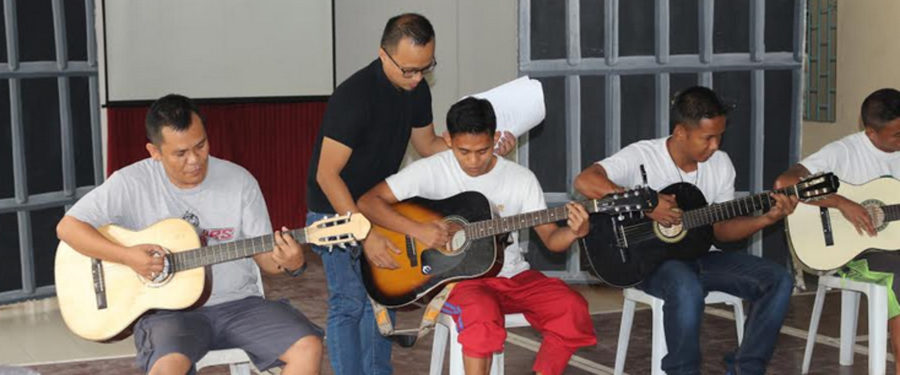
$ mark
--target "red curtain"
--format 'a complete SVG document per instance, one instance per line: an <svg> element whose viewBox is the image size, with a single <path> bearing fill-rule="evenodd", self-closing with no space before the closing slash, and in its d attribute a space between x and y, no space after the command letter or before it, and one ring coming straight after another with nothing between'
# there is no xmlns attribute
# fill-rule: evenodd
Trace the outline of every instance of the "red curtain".
<svg viewBox="0 0 900 375"><path fill-rule="evenodd" d="M290 103L209 104L199 106L205 117L212 155L234 162L246 168L258 181L267 203L273 226L279 227L298 228L304 226L306 209L305 201L308 166L318 130L327 102L300 102ZM107 109L108 123L108 147L107 174L127 165L147 157L144 119L148 107L111 107Z"/></svg>

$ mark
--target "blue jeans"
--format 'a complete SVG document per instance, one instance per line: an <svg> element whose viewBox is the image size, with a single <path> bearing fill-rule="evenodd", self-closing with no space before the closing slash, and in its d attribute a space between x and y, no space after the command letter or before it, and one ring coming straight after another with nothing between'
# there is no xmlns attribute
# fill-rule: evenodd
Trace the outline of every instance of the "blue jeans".
<svg viewBox="0 0 900 375"><path fill-rule="evenodd" d="M347 375L370 374L376 375L392 373L391 358L391 341L381 335L377 329L371 304L368 299L361 277L359 259L362 250L361 246L344 249L336 247L330 251L327 247L312 246L312 250L322 257L329 293L329 302L326 333L326 344L331 365L336 375ZM311 212L307 213L307 225L326 217L325 214ZM391 319L395 318L391 310Z"/></svg>
<svg viewBox="0 0 900 375"><path fill-rule="evenodd" d="M700 354L699 331L704 313L704 298L709 291L720 291L737 296L751 303L750 312L744 328L743 343L725 358L728 371L735 374L764 374L774 349L788 306L793 284L790 274L784 267L773 262L738 251L715 251L691 261L667 260L637 287L665 301L663 306L665 335L668 353L662 360L662 369L671 375L700 373Z"/></svg>

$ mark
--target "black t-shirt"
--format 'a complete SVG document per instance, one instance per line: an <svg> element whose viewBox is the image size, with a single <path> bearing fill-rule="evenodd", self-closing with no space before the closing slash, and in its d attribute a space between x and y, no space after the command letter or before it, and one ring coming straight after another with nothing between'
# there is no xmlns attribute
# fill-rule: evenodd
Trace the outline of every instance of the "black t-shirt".
<svg viewBox="0 0 900 375"><path fill-rule="evenodd" d="M321 213L335 213L333 209L316 180L316 176L323 138L328 137L352 149L352 154L340 174L355 201L364 193L398 170L408 144L412 128L426 126L432 123L431 97L428 85L424 80L412 91L401 90L393 86L384 73L380 59L376 60L355 73L337 87L328 102L310 163L307 181L307 205L309 211Z"/></svg>

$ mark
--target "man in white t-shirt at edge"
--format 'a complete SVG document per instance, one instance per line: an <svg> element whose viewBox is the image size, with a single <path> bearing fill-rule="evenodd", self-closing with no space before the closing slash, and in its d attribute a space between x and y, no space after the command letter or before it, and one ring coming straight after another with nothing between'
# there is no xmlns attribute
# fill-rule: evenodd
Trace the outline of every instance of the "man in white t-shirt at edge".
<svg viewBox="0 0 900 375"><path fill-rule="evenodd" d="M876 90L864 100L861 109L861 120L864 130L834 141L790 168L777 179L776 186L789 186L812 173L832 172L841 180L850 184L859 185L884 176L900 178L900 91L890 88ZM900 359L900 306L897 299L900 288L900 254L893 252L874 252L861 255L845 266L844 273L850 278L862 281L879 283L886 286L888 291L888 322L894 357ZM838 209L846 219L855 225L860 235L876 236L877 232L867 210L857 203L842 196L838 193L813 204ZM895 361L895 371L900 375L900 362Z"/></svg>
<svg viewBox="0 0 900 375"><path fill-rule="evenodd" d="M751 304L742 344L725 358L727 371L733 374L763 374L774 350L779 331L787 311L793 284L789 272L780 264L739 251L720 251L714 249L696 249L696 256L691 259L667 259L636 287L664 301L664 328L668 352L662 361L662 367L668 375L700 374L700 330L704 309L704 298L709 291L722 291L739 297ZM713 91L704 87L691 87L678 94L672 104L672 134L668 137L635 142L613 155L588 167L576 179L574 187L588 198L597 198L622 190L622 186L635 186L643 183L641 164L646 168L647 185L658 192L674 183L686 182L696 185L710 204L733 200L735 173L731 160L725 152L718 150L726 125L727 108ZM792 212L798 202L796 198L773 193L776 204L764 214L757 216L740 216L713 224L714 238L721 242L738 241L775 222ZM681 223L682 211L674 210L676 203L673 195L660 194L658 206L647 216L665 226Z"/></svg>
<svg viewBox="0 0 900 375"><path fill-rule="evenodd" d="M465 191L475 191L483 194L502 217L546 209L543 192L534 174L526 168L493 154L493 146L497 140L495 113L489 101L470 97L453 104L447 115L447 132L442 136L450 149L417 161L380 183L361 197L358 204L361 211L373 222L386 228L407 234L435 248L444 247L449 237L446 225L441 222L420 223L404 217L392 209L391 204L410 198L444 199ZM596 339L585 299L559 279L549 278L529 267L518 244L516 233L511 233L513 243L505 249L502 269L497 276L458 282L448 297L443 310L451 315L457 325L467 374L488 374L493 353L502 351L506 336L504 314L523 313L531 325L543 335L543 341L532 368L539 374L559 374L563 372L569 359L577 348L596 344ZM585 208L570 201L566 228L550 222L533 228L550 251L563 252L577 239L588 234L589 225ZM375 265L385 268L397 268L394 258L373 259Z"/></svg>
<svg viewBox="0 0 900 375"><path fill-rule="evenodd" d="M105 239L96 228L109 224L139 231L166 218L181 218L193 224L204 246L272 234L272 228L265 202L257 182L247 170L233 163L209 155L210 146L203 116L189 98L171 93L153 103L146 117L147 149L150 157L116 171L104 182L75 203L58 224L57 236L77 251L87 256L126 265L145 278L152 281L163 269L163 249L154 243L124 247ZM150 374L182 374L194 372L194 364L210 350L238 347L247 352L257 368L261 370L283 365L282 374L318 374L320 369L323 331L286 301L272 301L262 298L257 282L257 267L270 274L287 273L297 277L307 267L301 246L288 235L275 231L274 251L261 253L254 256L213 265L211 269L211 292L203 307L191 310L153 310L139 319L133 329L138 367Z"/></svg>

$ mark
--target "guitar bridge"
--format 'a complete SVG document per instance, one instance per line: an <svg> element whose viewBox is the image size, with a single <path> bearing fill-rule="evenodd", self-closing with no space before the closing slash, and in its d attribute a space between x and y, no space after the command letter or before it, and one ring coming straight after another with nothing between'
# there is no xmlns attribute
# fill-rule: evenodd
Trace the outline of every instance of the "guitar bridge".
<svg viewBox="0 0 900 375"><path fill-rule="evenodd" d="M822 225L825 244L827 247L834 246L833 231L830 219L830 215L827 208L820 207L820 217Z"/></svg>
<svg viewBox="0 0 900 375"><path fill-rule="evenodd" d="M105 285L105 281L102 264L101 260L93 258L91 266L92 277L97 309L100 310L107 308L107 303Z"/></svg>
<svg viewBox="0 0 900 375"><path fill-rule="evenodd" d="M622 248L628 248L628 243L623 224L618 226L616 217L611 217L613 231L617 247Z"/></svg>
<svg viewBox="0 0 900 375"><path fill-rule="evenodd" d="M410 262L410 266L414 268L417 267L418 263L416 251L415 242L413 238L408 235L405 236L406 250L407 256Z"/></svg>

